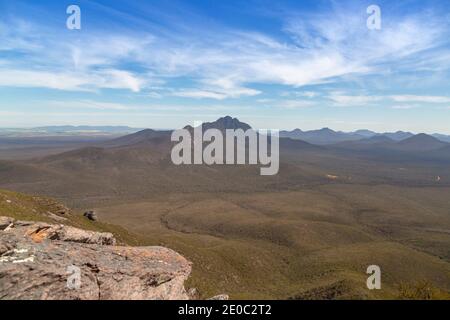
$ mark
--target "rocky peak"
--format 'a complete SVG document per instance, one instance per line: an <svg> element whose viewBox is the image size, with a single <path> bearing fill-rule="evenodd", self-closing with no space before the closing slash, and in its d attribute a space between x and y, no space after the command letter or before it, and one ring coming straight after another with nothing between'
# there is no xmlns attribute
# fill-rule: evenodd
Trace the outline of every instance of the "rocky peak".
<svg viewBox="0 0 450 320"><path fill-rule="evenodd" d="M202 130L205 131L209 129L217 129L221 131L225 131L227 129L231 129L235 130L237 129L241 129L245 131L251 129L252 129L251 126L246 123L240 121L239 119L230 117L231 116L227 116L220 118L215 121L211 122L206 122L202 124ZM184 129L191 131L193 130L193 126L187 125L189 126L184 127Z"/></svg>

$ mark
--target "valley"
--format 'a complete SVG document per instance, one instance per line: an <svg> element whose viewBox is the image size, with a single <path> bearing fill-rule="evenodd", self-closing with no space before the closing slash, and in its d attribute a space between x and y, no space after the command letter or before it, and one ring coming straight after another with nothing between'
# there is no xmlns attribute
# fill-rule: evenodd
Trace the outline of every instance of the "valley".
<svg viewBox="0 0 450 320"><path fill-rule="evenodd" d="M170 131L146 130L106 141L93 141L87 146L31 159L13 160L0 158L0 188L54 197L73 208L80 214L86 210L95 210L101 222L118 226L133 235L133 244L164 246L175 250L194 263L187 286L197 288L203 298L226 292L233 299L402 299L402 288L426 283L436 298L447 298L450 290L450 209L448 200L450 192L450 158L447 153L448 145L420 135L415 139L386 143L383 139L342 142L330 145L316 145L299 140L280 138L280 172L274 176L260 176L258 168L250 165L228 166L174 166L170 160ZM365 269L371 264L380 265L382 272L382 290L367 290ZM239 122L225 124L220 118L212 127L241 126Z"/></svg>

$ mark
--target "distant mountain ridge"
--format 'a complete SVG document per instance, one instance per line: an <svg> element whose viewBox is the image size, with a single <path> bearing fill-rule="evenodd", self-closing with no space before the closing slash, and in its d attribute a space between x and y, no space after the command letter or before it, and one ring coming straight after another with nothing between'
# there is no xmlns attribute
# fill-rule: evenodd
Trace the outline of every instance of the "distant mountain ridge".
<svg viewBox="0 0 450 320"><path fill-rule="evenodd" d="M262 179L257 166L174 166L171 157L173 143L170 138L172 130L160 131L147 129L138 132L88 146L24 161L0 161L0 186L11 187L32 193L41 192L44 187L48 194L63 199L69 194L71 198L85 199L87 193L94 199L105 197L123 197L193 190L200 192L213 189L225 192L264 190L277 186L288 189L309 183L321 183L329 180L328 176L344 176L346 171L353 172L352 184L357 182L356 178L364 180L368 169L373 168L365 161L377 161L385 168L383 172L372 172L373 178L380 182L402 183L407 180L413 183L430 183L422 176L410 175L406 176L390 169L391 163L432 164L438 168L433 175L439 176L446 181L442 168L446 168L450 160L450 144L442 142L431 136L423 134L398 142L383 135L321 146L299 139L281 138L279 142L280 152L280 174L275 177ZM205 128L249 128L249 125L231 117L225 117L212 122L203 124ZM315 132L324 137L344 134L326 128Z"/></svg>
<svg viewBox="0 0 450 320"><path fill-rule="evenodd" d="M450 143L450 135L437 134L436 132L436 134L432 134L432 136L444 142L446 142Z"/></svg>
<svg viewBox="0 0 450 320"><path fill-rule="evenodd" d="M415 135L413 133L401 131L382 133L377 133L371 130L363 129L353 132L349 132L335 131L329 128L323 128L318 130L302 131L301 129L297 129L290 131L281 131L280 136L281 140L280 145L283 150L296 150L307 149L311 150L319 146L330 146L339 148L359 150L368 149L381 149L405 152L419 152L437 150L448 146L450 144L430 135L422 133ZM97 145L101 148L121 147L146 144L151 144L155 147L168 146L172 130L159 131L151 129L145 129L140 131L116 138ZM226 116L220 118L215 121L202 123L202 130L215 129L222 131L229 129L235 130L237 129L248 130L253 128L250 125L230 116ZM191 131L195 129L190 125L183 127Z"/></svg>
<svg viewBox="0 0 450 320"><path fill-rule="evenodd" d="M61 132L84 131L91 131L112 132L128 132L144 130L141 128L134 128L127 126L77 126L67 125L65 126L48 126L32 128L31 130L34 130L50 132Z"/></svg>
<svg viewBox="0 0 450 320"><path fill-rule="evenodd" d="M280 131L280 137L287 138L302 140L313 144L324 145L337 143L345 141L358 140L365 138L363 135L352 133L339 132L332 130L328 128L323 128L318 130L304 131L297 129L290 131Z"/></svg>
<svg viewBox="0 0 450 320"><path fill-rule="evenodd" d="M395 141L399 141L407 139L414 136L414 133L402 131L380 133L366 129L362 129L351 132L337 131L327 128L304 131L298 128L293 130L280 130L280 137L302 140L309 143L321 145L334 144L349 141L356 141L377 136L385 136ZM0 136L15 136L66 135L93 135L97 134L110 135L125 135L132 134L147 130L154 132L168 132L172 131L171 129L163 130L148 129L125 126L93 126L83 125L79 126L69 125L63 125L59 126L44 126L32 128L0 128ZM211 128L215 128L220 130L229 129L240 129L247 130L252 128L250 125L230 116L226 116L211 122L204 122L202 125L204 130ZM450 135L435 133L430 135L439 140L445 142L450 142ZM190 124L184 128L193 128Z"/></svg>
<svg viewBox="0 0 450 320"><path fill-rule="evenodd" d="M357 150L390 150L393 152L418 152L438 150L449 146L449 143L441 141L435 137L423 133L415 135L413 133L400 131L380 134L366 129L348 133L340 131L335 131L329 128L323 128L319 130L304 131L297 129L290 131L280 131L280 146L282 150L289 152L303 150L321 150L315 148L327 147ZM100 144L99 147L103 148L133 146L152 144L154 148L167 147L170 140L171 130L162 131L158 131L150 129L146 129L141 131L117 138ZM253 128L250 125L230 116L226 116L220 118L215 121L202 123L202 130L215 129L222 131L229 129L237 129L248 130ZM183 128L193 131L194 129L190 124Z"/></svg>
<svg viewBox="0 0 450 320"><path fill-rule="evenodd" d="M48 126L29 128L0 128L0 137L26 137L30 138L41 137L48 137L50 136L55 137L62 136L60 137L71 136L117 136L129 134L143 130L142 128L134 128L126 126L77 126L65 125L63 126Z"/></svg>
<svg viewBox="0 0 450 320"><path fill-rule="evenodd" d="M377 135L359 140L353 141L346 141L332 145L330 147L362 151L363 150L373 150L371 151L380 150L398 152L410 152L415 153L419 152L436 151L442 150L450 146L449 143L441 141L430 135L421 133L399 141L393 139L386 135Z"/></svg>
<svg viewBox="0 0 450 320"><path fill-rule="evenodd" d="M443 148L448 145L448 143L441 141L434 137L426 134L421 133L401 141L396 144L402 148L402 149L410 151L422 151L433 150Z"/></svg>
<svg viewBox="0 0 450 320"><path fill-rule="evenodd" d="M367 129L363 129L352 132L335 131L328 128L324 128L319 130L302 131L301 129L295 129L291 131L287 131L285 130L280 132L280 137L303 140L312 144L327 145L350 141L357 141L379 136L383 136L389 138L390 140L398 142L416 136L412 133L402 131L378 133ZM437 139L443 142L450 142L450 136L441 134L433 134L431 135L427 135Z"/></svg>

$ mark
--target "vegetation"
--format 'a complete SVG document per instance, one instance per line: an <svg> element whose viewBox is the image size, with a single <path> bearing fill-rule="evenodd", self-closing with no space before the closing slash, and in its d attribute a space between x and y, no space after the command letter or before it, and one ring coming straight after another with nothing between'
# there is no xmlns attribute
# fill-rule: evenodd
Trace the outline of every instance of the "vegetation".
<svg viewBox="0 0 450 320"><path fill-rule="evenodd" d="M398 298L408 300L450 300L450 293L442 290L433 286L428 280L423 280L412 284L403 283L399 285L399 294Z"/></svg>

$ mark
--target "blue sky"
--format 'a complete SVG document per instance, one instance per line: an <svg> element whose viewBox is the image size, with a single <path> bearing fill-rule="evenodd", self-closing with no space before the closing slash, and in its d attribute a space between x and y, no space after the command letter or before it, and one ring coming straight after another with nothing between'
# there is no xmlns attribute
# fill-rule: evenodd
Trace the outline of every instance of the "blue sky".
<svg viewBox="0 0 450 320"><path fill-rule="evenodd" d="M0 0L0 127L17 127L70 124L79 125L127 125L139 127L174 128L196 121L208 121L224 115L236 116L257 128L310 129L326 127L347 131L364 128L380 131L407 130L415 132L450 133L450 4L448 0L436 1L255 1L174 0L168 1L47 1ZM76 3L81 9L81 30L67 30L66 25L66 7ZM373 3L381 8L381 30L368 30L366 8Z"/></svg>

